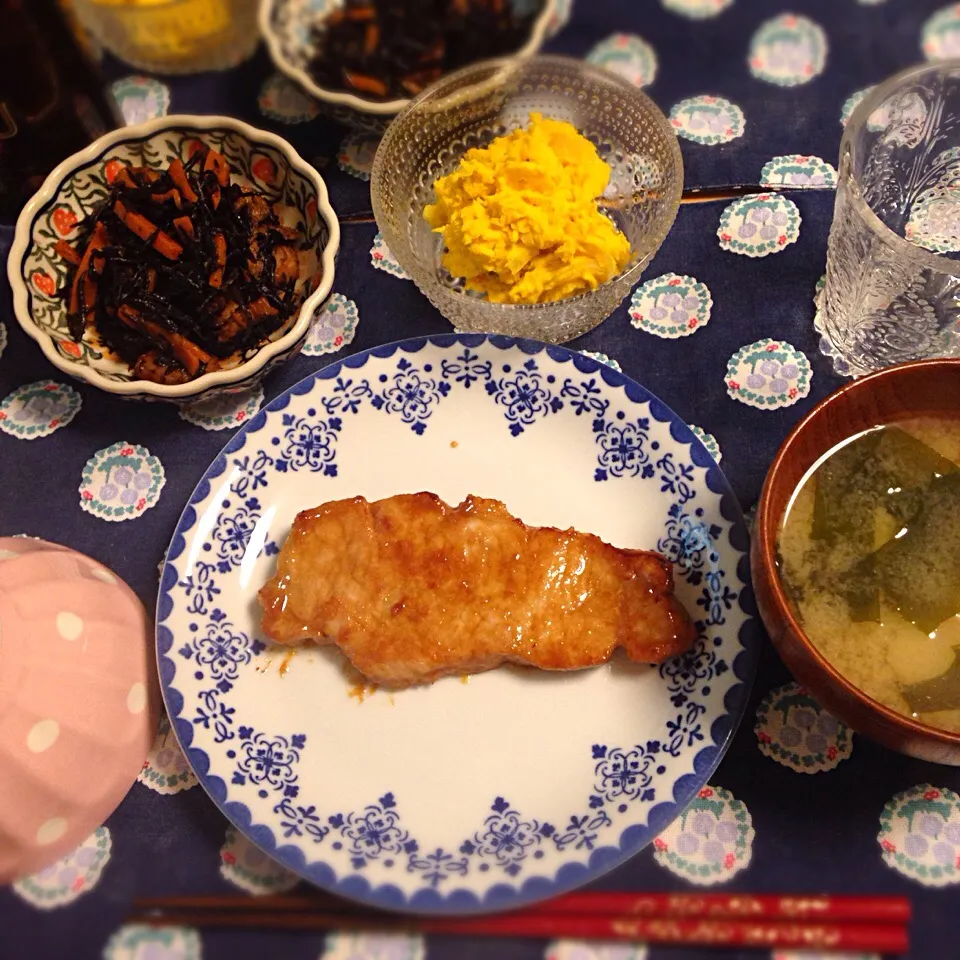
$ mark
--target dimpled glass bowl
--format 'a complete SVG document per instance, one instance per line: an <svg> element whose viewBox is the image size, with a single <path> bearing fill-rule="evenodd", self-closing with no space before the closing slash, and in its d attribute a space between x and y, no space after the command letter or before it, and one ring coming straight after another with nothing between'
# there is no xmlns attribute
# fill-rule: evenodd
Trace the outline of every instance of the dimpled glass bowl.
<svg viewBox="0 0 960 960"><path fill-rule="evenodd" d="M525 60L489 60L449 75L415 99L389 126L378 148L372 171L372 202L377 223L388 248L423 293L459 331L498 333L563 343L597 326L619 306L659 247L675 219L682 190L682 161L676 137L664 116L645 94L618 76L584 62L563 57L543 56ZM434 201L433 183L456 167L465 152L526 124L532 111L570 123L595 144L612 171L611 183L601 203L631 243L631 259L622 273L593 291L565 300L529 305L497 304L467 292L441 268L442 240L422 218L425 205Z"/></svg>

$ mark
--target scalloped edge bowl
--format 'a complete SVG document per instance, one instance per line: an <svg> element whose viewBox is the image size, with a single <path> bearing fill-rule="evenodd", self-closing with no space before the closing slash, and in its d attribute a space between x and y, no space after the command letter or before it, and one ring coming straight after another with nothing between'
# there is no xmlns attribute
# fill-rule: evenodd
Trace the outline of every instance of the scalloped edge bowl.
<svg viewBox="0 0 960 960"><path fill-rule="evenodd" d="M13 296L14 313L20 326L40 346L48 360L62 372L109 393L127 398L189 402L226 392L234 392L254 384L272 368L296 354L306 338L316 311L320 309L332 290L340 236L339 221L329 201L328 191L320 174L281 137L232 118L218 115L172 115L114 130L61 162L50 174L19 215L7 263L7 273ZM254 356L232 368L208 373L186 383L174 385L155 384L145 380L112 380L93 367L71 360L57 349L53 337L34 322L31 293L24 267L34 243L33 232L37 219L55 206L72 176L120 143L143 141L170 129L201 132L224 130L237 134L251 145L271 148L283 157L291 169L308 181L316 191L318 221L323 220L328 236L316 259L322 274L318 286L303 302L295 320L284 334L264 344Z"/></svg>
<svg viewBox="0 0 960 960"><path fill-rule="evenodd" d="M279 4L288 0L260 0L259 17L259 28L274 66L303 89L308 94L322 103L348 108L342 116L345 122L357 122L350 119L349 111L382 121L383 127L393 117L409 105L415 98L405 98L386 101L372 101L344 91L335 91L319 86L305 69L298 66L285 56L280 38L274 27L273 20ZM559 16L558 0L542 0L543 5L540 13L533 22L528 40L519 50L512 54L504 53L499 55L519 58L526 58L538 54ZM317 19L321 19L336 7L331 3L325 13L321 12ZM440 77L438 82L442 81L449 73Z"/></svg>

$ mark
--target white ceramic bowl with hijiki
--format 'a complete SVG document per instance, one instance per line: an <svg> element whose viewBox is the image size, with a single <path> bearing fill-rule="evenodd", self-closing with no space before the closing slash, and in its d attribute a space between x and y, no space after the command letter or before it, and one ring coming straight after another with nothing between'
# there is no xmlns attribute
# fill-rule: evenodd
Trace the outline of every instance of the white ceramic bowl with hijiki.
<svg viewBox="0 0 960 960"><path fill-rule="evenodd" d="M103 390L126 398L186 402L250 388L274 368L297 354L307 337L314 315L322 307L332 288L340 228L322 177L283 138L223 116L168 116L111 132L57 166L20 214L7 266L17 320L59 370ZM219 151L229 160L234 181L257 189L277 206L283 222L297 229L303 239L300 254L300 277L297 288L304 298L299 310L248 358L178 385L162 384L136 379L130 367L105 353L91 340L74 341L68 329L67 303L62 294L69 266L55 250L58 240L72 240L80 224L108 194L113 177L127 164L165 170L176 157L185 161L203 145Z"/></svg>
<svg viewBox="0 0 960 960"><path fill-rule="evenodd" d="M336 10L344 6L344 0L260 0L259 22L260 30L274 65L318 102L322 110L336 120L352 127L381 134L393 118L408 106L413 97L379 101L345 90L335 90L321 86L309 72L309 64L316 51L311 30ZM532 21L525 42L519 51L502 51L502 56L513 55L523 59L537 54L558 24L563 15L560 0L539 0L539 11ZM522 12L530 8L532 0L510 0L515 10Z"/></svg>

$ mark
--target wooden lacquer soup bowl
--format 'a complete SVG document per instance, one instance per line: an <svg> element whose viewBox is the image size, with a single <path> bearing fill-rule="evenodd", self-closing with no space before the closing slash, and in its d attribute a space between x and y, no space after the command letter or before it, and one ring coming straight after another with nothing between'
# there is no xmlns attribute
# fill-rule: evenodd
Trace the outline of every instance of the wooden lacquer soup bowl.
<svg viewBox="0 0 960 960"><path fill-rule="evenodd" d="M796 426L781 446L766 477L755 521L751 552L753 582L760 614L778 653L796 678L829 712L861 734L899 752L927 761L960 766L960 736L917 722L877 702L845 679L813 645L792 612L779 577L777 562L778 535L790 498L809 469L834 446L851 436L876 425L919 416L960 417L960 360L933 360L897 365L849 383L829 396Z"/></svg>

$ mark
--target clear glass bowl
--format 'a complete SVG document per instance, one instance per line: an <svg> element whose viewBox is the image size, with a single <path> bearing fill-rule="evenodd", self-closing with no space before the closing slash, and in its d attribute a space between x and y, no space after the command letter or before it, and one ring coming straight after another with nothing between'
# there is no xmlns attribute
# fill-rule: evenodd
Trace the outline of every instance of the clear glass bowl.
<svg viewBox="0 0 960 960"><path fill-rule="evenodd" d="M260 40L257 25L257 0L142 0L132 3L127 0L72 0L79 21L96 40L121 59L140 69L152 72L178 74L232 68L250 56Z"/></svg>
<svg viewBox="0 0 960 960"><path fill-rule="evenodd" d="M542 55L528 60L489 60L449 75L415 99L389 126L377 150L371 178L373 210L385 243L425 296L460 331L498 333L533 338L552 343L565 342L597 326L623 301L661 244L676 217L682 190L682 160L676 137L666 118L645 94L618 76L577 59ZM433 183L456 167L465 152L526 124L532 111L570 123L595 144L613 172L602 205L631 243L631 260L620 275L584 295L553 302L528 305L497 304L467 292L441 268L442 240L423 219L424 206L434 201Z"/></svg>

